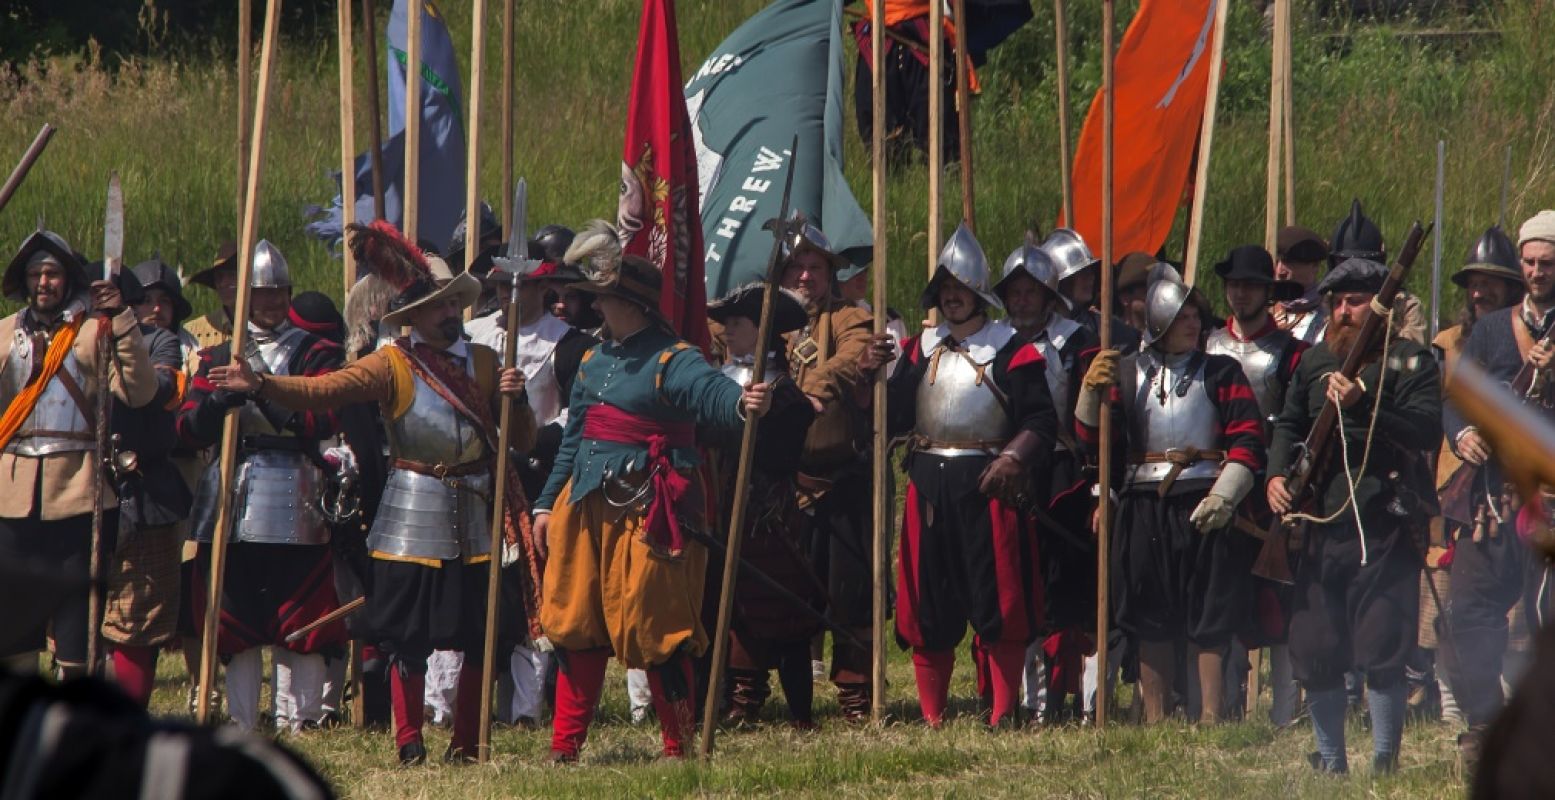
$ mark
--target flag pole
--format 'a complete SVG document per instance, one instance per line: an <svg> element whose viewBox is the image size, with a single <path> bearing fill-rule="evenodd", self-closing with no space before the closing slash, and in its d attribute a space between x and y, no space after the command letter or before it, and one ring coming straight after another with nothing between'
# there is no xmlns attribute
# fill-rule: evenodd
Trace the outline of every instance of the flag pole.
<svg viewBox="0 0 1555 800"><path fill-rule="evenodd" d="M338 4L339 87L340 97L339 101L341 161L342 233L356 221L356 187L354 163L355 153L354 121L353 46L352 40L353 28L351 4L349 0L341 0ZM343 299L350 290L356 275L354 255L350 247L345 245L343 239Z"/></svg>
<svg viewBox="0 0 1555 800"><path fill-rule="evenodd" d="M1265 225L1265 249L1271 253L1275 252L1279 217L1281 152L1283 124L1284 57L1283 53L1284 27L1285 14L1283 7L1289 0L1274 0L1274 30L1272 40L1270 97L1269 101Z"/></svg>
<svg viewBox="0 0 1555 800"><path fill-rule="evenodd" d="M249 165L238 254L237 290L229 352L234 355L244 353L250 294L250 277L257 234L261 172L264 154L268 99L278 34L278 22L282 0L267 0ZM210 565L203 630L199 687L196 708L196 721L202 725L208 721L210 693L215 674L217 623L220 612L227 545L232 523L235 466L237 458L239 408L226 411L220 453L220 490L215 528L210 546Z"/></svg>
<svg viewBox="0 0 1555 800"><path fill-rule="evenodd" d="M944 70L943 5L939 0L932 0L929 4L930 9L928 30L929 46L928 112L929 116L928 170L927 273L931 281L936 270L942 235L941 206L941 178L943 167L943 82ZM929 324L937 324L937 311L930 309L926 317ZM875 124L879 126L883 122L877 119Z"/></svg>
<svg viewBox="0 0 1555 800"><path fill-rule="evenodd" d="M954 0L956 68L956 89L962 197L963 218L969 229L975 233L975 200L973 174L973 149L970 112L970 81L969 77L970 61L966 48L965 0Z"/></svg>
<svg viewBox="0 0 1555 800"><path fill-rule="evenodd" d="M886 403L887 369L881 368L877 372L873 389L873 538L872 559L873 583L871 721L878 725L884 721L887 655L885 634L888 597L890 532L893 519L890 485ZM872 0L873 13L871 26L873 127L872 132L873 241L872 258L873 276L873 332L877 337L887 332L887 265L885 140L886 90L884 80L884 0Z"/></svg>
<svg viewBox="0 0 1555 800"><path fill-rule="evenodd" d="M237 164L236 210L238 226L242 225L245 208L248 174L250 115L252 36L252 0L239 0L238 9L237 90L237 147L238 151Z"/></svg>
<svg viewBox="0 0 1555 800"><path fill-rule="evenodd" d="M402 200L403 232L408 240L414 244L418 242L420 141L421 137L421 103L422 19L423 9L420 0L407 0L406 83L405 87L404 148L404 184ZM471 217L472 224L479 217Z"/></svg>
<svg viewBox="0 0 1555 800"><path fill-rule="evenodd" d="M515 135L514 127L515 119L514 92L515 63L514 58L515 32L514 0L504 0L503 21L501 106L502 142L502 177L500 186L502 198L502 221L508 223L512 218L512 199L509 192L514 183ZM508 231L504 239L509 239L515 233Z"/></svg>
<svg viewBox="0 0 1555 800"><path fill-rule="evenodd" d="M1294 135L1292 45L1293 36L1292 27L1292 2L1286 0L1283 6L1284 12L1284 37L1282 41L1283 67L1282 115L1283 119L1283 147L1285 166L1284 184L1286 200L1285 223L1289 225L1296 225L1294 168L1295 164Z"/></svg>
<svg viewBox="0 0 1555 800"><path fill-rule="evenodd" d="M1073 195L1070 156L1070 121L1067 46L1067 26L1064 0L1054 0L1055 36L1057 69L1060 172L1064 226L1074 227Z"/></svg>
<svg viewBox="0 0 1555 800"><path fill-rule="evenodd" d="M1215 14L1206 103L1201 128L1185 258L1183 278L1188 286L1194 285L1199 258L1213 142L1223 61L1225 25L1229 12L1229 0L1215 0Z"/></svg>
<svg viewBox="0 0 1555 800"><path fill-rule="evenodd" d="M1100 346L1104 351L1112 346L1113 262L1113 168L1115 107L1114 0L1102 0L1103 32L1103 126L1102 231L1100 275ZM1112 462L1112 430L1110 408L1104 402L1099 421L1099 489L1097 527L1097 603L1096 640L1098 676L1095 718L1098 730L1106 726L1111 677L1108 667L1109 583L1109 542L1111 523L1110 503Z"/></svg>
<svg viewBox="0 0 1555 800"><path fill-rule="evenodd" d="M385 197L381 150L382 144L376 28L376 19L373 7L373 0L362 0L363 32L366 50L366 65L368 73L367 88L367 100L369 108L371 145L369 152L371 167L374 205L374 220L385 219Z"/></svg>

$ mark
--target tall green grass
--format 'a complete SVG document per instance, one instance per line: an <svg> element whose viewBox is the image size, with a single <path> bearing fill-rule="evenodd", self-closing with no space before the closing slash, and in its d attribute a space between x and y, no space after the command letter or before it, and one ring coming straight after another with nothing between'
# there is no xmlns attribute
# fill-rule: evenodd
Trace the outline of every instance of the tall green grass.
<svg viewBox="0 0 1555 800"><path fill-rule="evenodd" d="M1448 156L1444 250L1449 271L1473 239L1498 216L1501 153L1508 144L1514 149L1508 227L1550 201L1555 64L1541 49L1555 22L1539 0L1510 0L1474 25L1498 26L1504 34L1468 46L1423 44L1384 28L1315 19L1306 3L1298 3L1295 49L1297 219L1326 234L1357 195L1394 243L1409 221L1431 215L1435 142L1445 138ZM236 82L232 65L195 57L105 62L90 51L0 69L0 161L10 164L45 120L62 130L0 220L0 248L14 248L42 217L88 255L98 255L103 192L110 169L120 172L127 200L127 259L138 260L156 252L192 271L208 262L220 240L236 235ZM545 1L519 3L516 172L529 178L532 222L578 224L593 216L611 217L639 5L635 0ZM1037 18L991 55L973 111L978 230L991 259L999 263L1032 218L1050 226L1059 206L1056 95L1050 4L1036 1ZM301 235L302 208L334 196L328 173L339 167L335 52L284 32L272 98L261 198L261 231L288 255L301 287L341 294L340 267L321 244ZM1207 194L1204 266L1235 244L1262 239L1269 43L1252 4L1232 3L1221 108ZM927 175L921 162L898 169L888 180L889 269L894 305L911 307L926 270ZM679 11L683 63L688 72L745 18L765 4L760 0L681 0ZM1099 19L1093 4L1071 3L1073 126L1077 130L1100 79ZM495 201L501 195L497 101L501 7L491 9L481 190ZM864 208L869 209L869 158L852 121L850 45L846 154L848 176ZM445 3L443 10L458 47L467 59L470 7ZM358 45L356 141L366 142L365 67ZM960 208L959 183L951 173L943 183L947 228ZM1418 268L1411 283L1423 290L1429 269ZM1181 254L1181 221L1167 252ZM1120 7L1119 35L1135 3ZM207 308L214 299L195 291L195 304Z"/></svg>

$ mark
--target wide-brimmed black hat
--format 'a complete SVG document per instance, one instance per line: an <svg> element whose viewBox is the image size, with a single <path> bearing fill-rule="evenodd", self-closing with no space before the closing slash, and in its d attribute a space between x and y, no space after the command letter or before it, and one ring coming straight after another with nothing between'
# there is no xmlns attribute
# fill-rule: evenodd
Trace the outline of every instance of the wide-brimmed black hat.
<svg viewBox="0 0 1555 800"><path fill-rule="evenodd" d="M200 285L215 290L215 277L221 270L233 270L235 275L237 267L237 243L232 240L225 240L219 245L217 253L211 265L189 277L189 283Z"/></svg>
<svg viewBox="0 0 1555 800"><path fill-rule="evenodd" d="M568 284L567 287L600 296L612 296L634 303L662 322L659 309L663 278L660 270L648 260L635 255L623 255L619 234L614 226L604 220L593 220L580 232L564 254L564 262L577 265L585 280Z"/></svg>
<svg viewBox="0 0 1555 800"><path fill-rule="evenodd" d="M1279 259L1289 262L1308 263L1324 263L1329 257L1329 245L1320 235L1308 228L1297 226L1286 226L1280 230L1277 236L1276 253Z"/></svg>
<svg viewBox="0 0 1555 800"><path fill-rule="evenodd" d="M1318 284L1317 289L1320 294L1328 294L1338 292L1363 292L1375 294L1381 290L1389 271L1388 267L1378 261L1352 256L1330 270Z"/></svg>
<svg viewBox="0 0 1555 800"><path fill-rule="evenodd" d="M192 315L192 307L182 293L182 283L175 269L161 260L159 256L154 256L152 259L142 262L131 269L133 275L139 283L143 291L148 291L153 288L160 288L169 295L173 304L173 326L178 326Z"/></svg>
<svg viewBox="0 0 1555 800"><path fill-rule="evenodd" d="M8 265L0 282L0 293L13 302L23 302L27 300L26 272L28 264L39 254L47 254L63 268L69 281L74 285L77 292L90 287L91 280L81 258L60 235L40 228L26 239Z"/></svg>
<svg viewBox="0 0 1555 800"><path fill-rule="evenodd" d="M1275 279L1273 258L1261 246L1249 244L1233 248L1223 260L1214 265L1215 272L1224 281L1234 280L1265 284L1271 287L1271 301L1289 301L1301 296L1303 292L1301 285L1292 281Z"/></svg>
<svg viewBox="0 0 1555 800"><path fill-rule="evenodd" d="M760 319L764 284L759 282L752 282L736 288L723 297L708 303L707 316L722 325L731 317L742 317L755 321ZM778 335L798 330L808 322L808 315L803 301L790 290L779 288L773 292L772 334Z"/></svg>

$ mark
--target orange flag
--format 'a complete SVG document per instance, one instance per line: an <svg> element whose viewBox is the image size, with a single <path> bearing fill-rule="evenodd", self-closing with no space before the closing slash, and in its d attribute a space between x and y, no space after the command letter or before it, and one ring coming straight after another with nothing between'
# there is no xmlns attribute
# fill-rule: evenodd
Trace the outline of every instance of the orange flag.
<svg viewBox="0 0 1555 800"><path fill-rule="evenodd" d="M1206 102L1215 5L1213 0L1143 0L1116 53L1115 75L1113 255L1134 252L1156 253L1168 236L1191 175L1193 159ZM1072 225L1098 255L1102 252L1101 229L1103 98L1100 89L1088 110L1074 158L1073 175L1075 219Z"/></svg>

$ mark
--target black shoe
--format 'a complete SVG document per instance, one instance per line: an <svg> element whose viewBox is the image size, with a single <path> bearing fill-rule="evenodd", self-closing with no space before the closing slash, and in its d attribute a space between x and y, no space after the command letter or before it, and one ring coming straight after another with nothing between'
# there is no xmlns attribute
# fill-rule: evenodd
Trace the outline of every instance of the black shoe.
<svg viewBox="0 0 1555 800"><path fill-rule="evenodd" d="M546 761L547 766L560 767L575 764L578 760L578 755L556 750L551 750Z"/></svg>
<svg viewBox="0 0 1555 800"><path fill-rule="evenodd" d="M1397 754L1391 753L1375 753L1372 764L1372 772L1373 776L1390 775L1397 771L1398 759Z"/></svg>
<svg viewBox="0 0 1555 800"><path fill-rule="evenodd" d="M421 765L425 763L427 755L424 745L421 741L417 740L399 747L398 754L401 766L409 767Z"/></svg>
<svg viewBox="0 0 1555 800"><path fill-rule="evenodd" d="M1319 752L1314 751L1309 753L1307 759L1309 766L1318 772L1335 775L1343 775L1347 774L1347 764L1342 762L1335 766L1331 767L1326 764Z"/></svg>
<svg viewBox="0 0 1555 800"><path fill-rule="evenodd" d="M461 748L456 748L451 742L443 756L443 763L451 765L465 765L477 763L478 759L473 753L468 753Z"/></svg>

